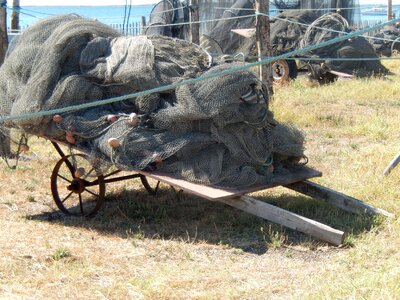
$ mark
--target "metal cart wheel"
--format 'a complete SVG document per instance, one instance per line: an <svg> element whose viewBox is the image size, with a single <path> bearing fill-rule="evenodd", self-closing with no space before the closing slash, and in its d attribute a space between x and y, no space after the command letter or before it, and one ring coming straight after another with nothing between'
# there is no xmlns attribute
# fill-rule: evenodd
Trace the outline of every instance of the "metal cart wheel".
<svg viewBox="0 0 400 300"><path fill-rule="evenodd" d="M290 73L288 64L285 60L281 59L273 62L272 67L273 79L275 83L281 83L288 82L290 78L289 72Z"/></svg>
<svg viewBox="0 0 400 300"><path fill-rule="evenodd" d="M153 188L148 181L146 177L147 176L141 175L140 174L140 178L143 185L147 192L151 195L156 195L159 187L160 181L157 181L157 183L155 187Z"/></svg>
<svg viewBox="0 0 400 300"><path fill-rule="evenodd" d="M82 154L73 154L64 156L58 161L53 170L51 177L51 189L54 200L58 208L67 215L84 216L89 217L94 216L104 202L105 194L105 185L104 176L100 174L91 163L88 155Z"/></svg>

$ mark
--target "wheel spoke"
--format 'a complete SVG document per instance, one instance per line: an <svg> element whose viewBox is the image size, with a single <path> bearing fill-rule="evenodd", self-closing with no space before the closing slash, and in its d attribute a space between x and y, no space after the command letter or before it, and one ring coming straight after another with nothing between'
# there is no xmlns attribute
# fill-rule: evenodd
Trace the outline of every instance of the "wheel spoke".
<svg viewBox="0 0 400 300"><path fill-rule="evenodd" d="M79 201L81 213L83 214L83 209L82 196L80 192L79 195Z"/></svg>
<svg viewBox="0 0 400 300"><path fill-rule="evenodd" d="M72 183L72 181L63 176L59 174L57 174L57 176L70 183Z"/></svg>
<svg viewBox="0 0 400 300"><path fill-rule="evenodd" d="M86 191L94 196L99 197L99 195L93 192L86 188L85 187L85 191Z"/></svg>
<svg viewBox="0 0 400 300"><path fill-rule="evenodd" d="M86 174L84 174L86 175L82 178L85 179L89 176L90 176L90 174L94 171L94 167L92 167L90 171Z"/></svg>
<svg viewBox="0 0 400 300"><path fill-rule="evenodd" d="M62 203L64 203L73 193L74 192L70 192L61 202Z"/></svg>

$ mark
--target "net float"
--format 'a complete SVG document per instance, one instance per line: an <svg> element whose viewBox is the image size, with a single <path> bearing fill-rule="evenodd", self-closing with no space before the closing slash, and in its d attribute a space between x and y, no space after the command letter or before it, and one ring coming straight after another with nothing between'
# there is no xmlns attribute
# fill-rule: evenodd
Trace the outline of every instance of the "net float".
<svg viewBox="0 0 400 300"><path fill-rule="evenodd" d="M110 114L111 115L107 115L107 121L113 123L116 121L117 121L118 117L116 115Z"/></svg>
<svg viewBox="0 0 400 300"><path fill-rule="evenodd" d="M76 134L75 133L68 131L66 133L67 138L68 137L72 137Z"/></svg>
<svg viewBox="0 0 400 300"><path fill-rule="evenodd" d="M54 115L53 118L53 122L58 123L62 122L63 118L61 115L57 114L58 115Z"/></svg>
<svg viewBox="0 0 400 300"><path fill-rule="evenodd" d="M68 135L68 132L66 135L66 141L71 144L75 144L76 140L73 135Z"/></svg>
<svg viewBox="0 0 400 300"><path fill-rule="evenodd" d="M80 178L85 175L85 169L82 167L80 167L76 169L74 173L74 175L76 178Z"/></svg>
<svg viewBox="0 0 400 300"><path fill-rule="evenodd" d="M136 113L131 113L129 116L129 124L133 126L136 126L138 124L139 120L139 119Z"/></svg>
<svg viewBox="0 0 400 300"><path fill-rule="evenodd" d="M23 152L25 152L25 153L29 151L30 149L28 145L23 144L23 145L20 146L20 150Z"/></svg>
<svg viewBox="0 0 400 300"><path fill-rule="evenodd" d="M160 155L155 153L154 155L153 153L153 160L156 165L157 163L157 165L162 163L162 159Z"/></svg>
<svg viewBox="0 0 400 300"><path fill-rule="evenodd" d="M118 139L116 138L109 138L107 142L112 148L118 148L120 145L120 143Z"/></svg>

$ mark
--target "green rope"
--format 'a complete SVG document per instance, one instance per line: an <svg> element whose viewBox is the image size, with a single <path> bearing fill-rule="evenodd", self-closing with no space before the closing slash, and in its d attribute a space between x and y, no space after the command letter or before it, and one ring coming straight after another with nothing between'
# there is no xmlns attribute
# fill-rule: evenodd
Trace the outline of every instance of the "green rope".
<svg viewBox="0 0 400 300"><path fill-rule="evenodd" d="M400 19L398 18L376 25L372 27L353 32L346 35L337 37L331 40L314 45L276 56L267 58L253 63L248 63L241 66L234 67L218 72L209 74L175 83L125 95L96 101L62 108L36 112L27 114L23 114L12 116L0 117L0 123L16 120L30 119L33 118L65 113L99 106L123 101L132 98L167 91L182 86L230 74L246 70L253 67L269 63L276 60L283 59L328 46L376 29L388 25L393 24L400 21Z"/></svg>

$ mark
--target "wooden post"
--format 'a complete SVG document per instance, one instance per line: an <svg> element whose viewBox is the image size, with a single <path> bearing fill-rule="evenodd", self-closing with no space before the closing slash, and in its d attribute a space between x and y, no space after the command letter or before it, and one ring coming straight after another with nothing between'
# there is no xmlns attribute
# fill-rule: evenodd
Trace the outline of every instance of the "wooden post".
<svg viewBox="0 0 400 300"><path fill-rule="evenodd" d="M5 56L8 46L7 25L7 18L6 9L7 1L5 0L1 0L0 9L0 65L2 65L4 61Z"/></svg>
<svg viewBox="0 0 400 300"><path fill-rule="evenodd" d="M14 32L19 30L20 29L19 22L19 16L20 4L20 0L13 0L13 8L11 16L11 32Z"/></svg>
<svg viewBox="0 0 400 300"><path fill-rule="evenodd" d="M388 0L388 4L387 15L388 20L392 20L393 18L393 13L392 0Z"/></svg>
<svg viewBox="0 0 400 300"><path fill-rule="evenodd" d="M200 44L199 35L199 30L200 26L199 21L199 7L198 0L190 0L189 4L190 12L190 42L197 44Z"/></svg>
<svg viewBox="0 0 400 300"><path fill-rule="evenodd" d="M143 16L141 18L141 35L145 35L146 25L146 18L147 17Z"/></svg>
<svg viewBox="0 0 400 300"><path fill-rule="evenodd" d="M219 201L265 219L284 226L310 235L319 239L335 245L342 245L344 237L344 232L310 219L285 210L264 202L247 196L241 196L241 197L221 199Z"/></svg>
<svg viewBox="0 0 400 300"><path fill-rule="evenodd" d="M325 187L313 182L305 180L286 185L285 187L311 197L314 199L322 201L330 204L349 212L357 214L365 214L372 215L379 214L383 216L390 217L394 217L394 215L382 209L370 205L352 197Z"/></svg>
<svg viewBox="0 0 400 300"><path fill-rule="evenodd" d="M270 24L268 14L269 16L269 0L255 0L256 18L256 36L257 46L259 61L263 59L266 56L271 57L270 38ZM259 75L260 79L266 84L268 90L269 96L273 96L272 76L272 72L271 63L266 64L259 66Z"/></svg>
<svg viewBox="0 0 400 300"><path fill-rule="evenodd" d="M397 155L390 163L385 169L384 171L384 175L387 176L400 162L400 153L397 154Z"/></svg>

